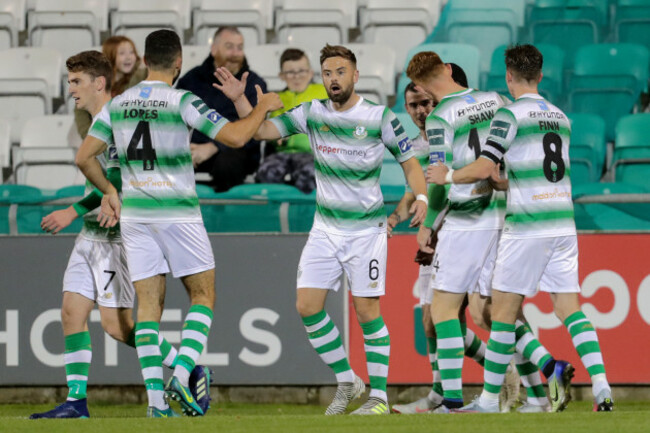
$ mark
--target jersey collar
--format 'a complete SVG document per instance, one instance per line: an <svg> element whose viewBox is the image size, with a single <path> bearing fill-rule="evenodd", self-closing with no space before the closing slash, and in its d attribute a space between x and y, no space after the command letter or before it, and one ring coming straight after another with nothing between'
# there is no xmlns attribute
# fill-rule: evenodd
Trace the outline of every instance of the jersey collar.
<svg viewBox="0 0 650 433"><path fill-rule="evenodd" d="M525 98L540 99L544 99L541 95L534 93L527 93L518 97L517 99Z"/></svg>
<svg viewBox="0 0 650 433"><path fill-rule="evenodd" d="M441 100L443 100L447 98L450 98L459 96L463 96L473 91L474 89L471 88L467 88L467 89L451 93L443 97Z"/></svg>

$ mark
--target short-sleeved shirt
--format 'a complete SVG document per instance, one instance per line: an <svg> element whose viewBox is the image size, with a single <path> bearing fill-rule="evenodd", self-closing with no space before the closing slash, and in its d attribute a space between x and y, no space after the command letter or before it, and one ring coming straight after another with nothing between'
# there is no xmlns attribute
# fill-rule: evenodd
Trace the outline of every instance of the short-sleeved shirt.
<svg viewBox="0 0 650 433"><path fill-rule="evenodd" d="M569 151L570 139L570 122L566 115L558 108L537 94L524 94L513 103L498 110L491 124L490 134L481 156L494 161L505 159L509 182L507 208L503 236L507 238L523 238L568 236L576 234L571 188Z"/></svg>
<svg viewBox="0 0 650 433"><path fill-rule="evenodd" d="M386 216L379 181L385 148L401 163L414 156L409 138L401 124L392 111L386 107L372 103L361 98L354 106L343 112L336 111L329 99L306 102L271 120L283 137L301 133L308 134L314 156L317 199L314 228L327 232L344 235L386 230Z"/></svg>
<svg viewBox="0 0 650 433"><path fill-rule="evenodd" d="M490 122L498 109L506 103L505 99L496 92L485 92L468 89L444 96L426 120L426 130L430 148L430 163L441 162L454 169L459 169L479 158L482 146L488 135ZM449 210L443 225L445 230L479 230L498 229L502 228L506 204L505 193L495 191L486 179L470 184L452 184L449 190L448 199Z"/></svg>
<svg viewBox="0 0 650 433"><path fill-rule="evenodd" d="M213 138L228 121L191 92L174 89L164 82L154 81L143 81L113 99L104 107L91 127L88 134L109 144L115 144L122 175L122 221L141 223L192 223L203 222L195 188L194 173L190 149L192 127Z"/></svg>

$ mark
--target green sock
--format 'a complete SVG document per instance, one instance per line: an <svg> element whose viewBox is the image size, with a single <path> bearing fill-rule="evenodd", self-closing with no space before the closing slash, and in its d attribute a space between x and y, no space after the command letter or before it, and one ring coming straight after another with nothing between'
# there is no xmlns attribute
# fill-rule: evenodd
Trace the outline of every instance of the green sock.
<svg viewBox="0 0 650 433"><path fill-rule="evenodd" d="M192 305L186 317L181 335L182 339L176 360L176 364L173 375L178 378L181 384L187 387L189 382L189 376L202 352L207 342L208 337L213 317L213 313L211 309L202 305Z"/></svg>
<svg viewBox="0 0 650 433"><path fill-rule="evenodd" d="M354 381L355 376L352 370L343 346L338 329L324 309L314 315L302 318L310 343L320 357L334 372L339 383L350 383Z"/></svg>
<svg viewBox="0 0 650 433"><path fill-rule="evenodd" d="M517 351L543 371L545 366L550 362L554 362L554 359L533 333L528 323L518 320L515 322L516 328L516 347Z"/></svg>
<svg viewBox="0 0 650 433"><path fill-rule="evenodd" d="M159 324L156 322L137 322L135 326L136 338L135 340L136 348L148 397L148 405L163 410L168 407L164 397L164 385L162 367L162 359L158 342Z"/></svg>
<svg viewBox="0 0 650 433"><path fill-rule="evenodd" d="M445 321L435 325L437 340L437 346L438 356L437 361L440 372L443 390L443 397L445 401L445 405L456 407L462 405L462 371L464 352L464 342L460 325L460 321L456 319Z"/></svg>
<svg viewBox="0 0 650 433"><path fill-rule="evenodd" d="M542 382L539 370L536 365L528 361L519 353L515 353L514 356L515 363L522 383L526 390L527 398L527 403L539 406L548 406L548 400Z"/></svg>
<svg viewBox="0 0 650 433"><path fill-rule="evenodd" d="M367 366L371 389L368 397L375 397L388 402L386 390L390 351L390 336L381 316L376 319L366 323L361 323L364 337L364 347L366 354Z"/></svg>
<svg viewBox="0 0 650 433"><path fill-rule="evenodd" d="M488 400L497 402L507 368L515 351L515 325L494 321L493 320L491 330L490 337L487 344L486 356L484 370L484 388L481 397L482 401Z"/></svg>
<svg viewBox="0 0 650 433"><path fill-rule="evenodd" d="M92 357L92 351L90 335L88 331L77 333L65 336L65 349L64 358L67 384L69 389L67 400L78 400L87 398L87 384L90 364Z"/></svg>
<svg viewBox="0 0 650 433"><path fill-rule="evenodd" d="M484 362L486 345L471 329L467 328L467 324L461 322L460 325L462 334L464 338L465 356L466 356L476 361L479 365L483 366Z"/></svg>
<svg viewBox="0 0 650 433"><path fill-rule="evenodd" d="M605 375L605 369L601 351L597 335L592 323L588 320L582 311L577 311L568 317L564 323L571 335L573 343L579 355L584 366L592 378L597 375Z"/></svg>
<svg viewBox="0 0 650 433"><path fill-rule="evenodd" d="M176 364L176 360L178 352L166 339L159 334L159 346L161 351L162 361L163 365L169 368L174 368Z"/></svg>
<svg viewBox="0 0 650 433"><path fill-rule="evenodd" d="M427 337L428 346L429 354L429 358L433 376L432 391L437 394L441 396L443 395L443 390L441 380L440 373L437 362L437 350L436 337Z"/></svg>

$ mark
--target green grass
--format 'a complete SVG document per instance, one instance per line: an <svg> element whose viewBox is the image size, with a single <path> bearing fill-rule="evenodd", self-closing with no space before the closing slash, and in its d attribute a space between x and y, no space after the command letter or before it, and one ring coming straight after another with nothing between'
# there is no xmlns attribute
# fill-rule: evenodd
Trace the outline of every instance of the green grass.
<svg viewBox="0 0 650 433"><path fill-rule="evenodd" d="M324 407L306 405L216 404L205 417L158 420L145 419L145 406L129 405L92 405L90 409L92 418L87 420L28 420L29 413L48 410L52 407L45 405L0 405L0 432L32 432L137 433L154 432L221 433L254 432L258 433L333 432L386 433L390 432L447 433L463 432L482 433L492 432L507 433L563 432L612 433L647 432L650 418L650 402L617 402L615 413L592 413L590 402L573 402L565 412L557 414L467 414L431 415L359 417L348 416L326 417L322 415Z"/></svg>

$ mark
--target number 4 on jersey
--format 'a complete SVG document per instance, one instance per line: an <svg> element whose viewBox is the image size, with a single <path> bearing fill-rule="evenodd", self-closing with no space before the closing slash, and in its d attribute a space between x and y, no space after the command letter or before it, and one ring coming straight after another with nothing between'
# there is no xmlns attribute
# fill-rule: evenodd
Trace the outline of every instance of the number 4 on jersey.
<svg viewBox="0 0 650 433"><path fill-rule="evenodd" d="M130 161L143 161L143 170L147 171L154 170L154 162L156 159L156 152L152 145L149 123L145 121L139 121L129 143L127 150L127 159ZM140 141L142 141L142 147L138 148Z"/></svg>

